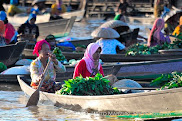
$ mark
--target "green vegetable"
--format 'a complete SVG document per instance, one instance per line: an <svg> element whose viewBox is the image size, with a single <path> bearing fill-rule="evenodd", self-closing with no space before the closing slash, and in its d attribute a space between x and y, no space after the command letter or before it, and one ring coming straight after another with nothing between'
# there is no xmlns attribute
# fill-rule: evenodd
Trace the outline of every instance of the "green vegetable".
<svg viewBox="0 0 182 121"><path fill-rule="evenodd" d="M153 47L147 47L147 45L139 44L138 43L133 45L129 48L128 49L126 53L126 55L133 55L131 56L140 55L146 55L157 54L159 53L158 50L162 50L175 49L182 48L182 41L180 40L175 39L177 40L173 41L173 44L164 43L164 44L160 46L161 45L157 45Z"/></svg>
<svg viewBox="0 0 182 121"><path fill-rule="evenodd" d="M62 62L67 61L65 57L62 53L60 49L57 47L55 47L53 51L53 55L54 53L56 55L56 59L57 59Z"/></svg>
<svg viewBox="0 0 182 121"><path fill-rule="evenodd" d="M109 84L110 81L103 77L102 76L102 75L98 73L95 77L88 77L84 78L80 75L81 76L74 78L76 79L71 79L67 80L60 90L56 92L56 94L65 95L110 95L115 94L119 94L123 93L121 92L116 88L112 88Z"/></svg>
<svg viewBox="0 0 182 121"><path fill-rule="evenodd" d="M170 74L164 74L160 77L157 78L151 82L151 86L160 86L161 88L160 87L161 91L163 89L168 89L182 87L182 73L177 72L173 72Z"/></svg>
<svg viewBox="0 0 182 121"><path fill-rule="evenodd" d="M0 72L1 72L7 69L7 67L4 63L0 62Z"/></svg>

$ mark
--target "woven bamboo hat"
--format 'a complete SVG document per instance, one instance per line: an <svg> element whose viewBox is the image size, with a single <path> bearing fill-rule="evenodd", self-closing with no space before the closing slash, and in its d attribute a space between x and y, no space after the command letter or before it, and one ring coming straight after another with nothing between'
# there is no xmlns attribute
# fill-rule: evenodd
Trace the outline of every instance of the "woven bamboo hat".
<svg viewBox="0 0 182 121"><path fill-rule="evenodd" d="M34 4L41 2L45 2L47 0L34 0L32 3L32 5L36 5Z"/></svg>
<svg viewBox="0 0 182 121"><path fill-rule="evenodd" d="M98 38L106 38L110 39L119 38L120 37L119 33L115 30L111 28L99 28L101 27L98 28L91 33L91 36Z"/></svg>
<svg viewBox="0 0 182 121"><path fill-rule="evenodd" d="M107 27L115 29L118 33L121 33L129 30L130 29L127 23L124 22L119 20L111 20L106 22L99 27L104 28L109 28Z"/></svg>
<svg viewBox="0 0 182 121"><path fill-rule="evenodd" d="M111 20L106 22L99 27L104 28L109 28L107 27L112 28L117 28L115 27L125 26L129 28L128 24L122 21L118 20Z"/></svg>

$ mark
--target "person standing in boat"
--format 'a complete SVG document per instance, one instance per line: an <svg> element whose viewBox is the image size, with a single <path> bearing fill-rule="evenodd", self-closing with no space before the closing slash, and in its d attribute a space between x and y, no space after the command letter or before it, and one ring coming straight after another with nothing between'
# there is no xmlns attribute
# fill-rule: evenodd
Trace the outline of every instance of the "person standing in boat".
<svg viewBox="0 0 182 121"><path fill-rule="evenodd" d="M36 18L36 14L32 14L32 12L29 16L28 20L18 28L18 33L24 35L32 35L34 39L35 43L39 35L39 29L37 25L35 24Z"/></svg>
<svg viewBox="0 0 182 121"><path fill-rule="evenodd" d="M55 91L60 89L61 87L61 85L55 83L56 76L56 72L66 72L66 69L64 65L63 65L57 60L55 55L51 53L50 47L49 43L45 40L42 40L37 42L34 48L33 54L36 54L38 57L34 60L33 61L30 66L30 70L32 82L31 83L32 88L37 89L39 83L45 76L44 80L45 79L41 88L41 91L51 92L55 92ZM47 73L44 75L42 75L49 59L51 59L51 61L48 67Z"/></svg>
<svg viewBox="0 0 182 121"><path fill-rule="evenodd" d="M96 38L100 38L96 43L100 45L102 49L101 54L117 54L116 48L119 47L119 50L121 50L125 49L125 47L122 43L115 39L120 37L119 33L115 30L111 28L99 28L95 30L94 30L91 35L92 36Z"/></svg>
<svg viewBox="0 0 182 121"><path fill-rule="evenodd" d="M10 0L10 4L11 4L7 12L8 15L11 16L15 16L13 15L18 14L24 12L20 10L17 6L19 2L18 0Z"/></svg>
<svg viewBox="0 0 182 121"><path fill-rule="evenodd" d="M103 68L102 67L100 62L99 61L100 56L101 48L97 43L90 43L87 47L86 52L85 50L84 56L77 64L75 67L74 71L73 78L77 77L81 75L84 77L82 78L90 77L94 77L98 72L102 74L104 76Z"/></svg>
<svg viewBox="0 0 182 121"><path fill-rule="evenodd" d="M182 39L182 16L181 16L179 21L179 25L177 26L172 34L173 35L177 37L178 39Z"/></svg>
<svg viewBox="0 0 182 121"><path fill-rule="evenodd" d="M47 8L46 10L46 5L45 4L46 0L34 0L32 4L33 8L31 9L31 13L38 14L43 14L48 13Z"/></svg>
<svg viewBox="0 0 182 121"><path fill-rule="evenodd" d="M50 20L62 19L63 18L59 15L61 14L67 11L67 10L66 6L62 3L62 0L56 0L56 3L51 6L51 15Z"/></svg>
<svg viewBox="0 0 182 121"><path fill-rule="evenodd" d="M164 28L164 20L160 18L156 19L154 23L148 39L147 46L151 47L157 45L161 45L165 43L166 41L166 43L170 43L171 42L169 37L168 34L169 33L165 33L167 34L165 38L164 34L160 31Z"/></svg>
<svg viewBox="0 0 182 121"><path fill-rule="evenodd" d="M5 28L4 22L0 20L0 46L5 46L6 44L4 36Z"/></svg>
<svg viewBox="0 0 182 121"><path fill-rule="evenodd" d="M15 29L12 24L8 22L7 16L5 12L4 11L0 11L0 20L2 20L4 22L5 26L5 31L4 35L6 42L6 44L15 44L17 41L17 37L18 33Z"/></svg>

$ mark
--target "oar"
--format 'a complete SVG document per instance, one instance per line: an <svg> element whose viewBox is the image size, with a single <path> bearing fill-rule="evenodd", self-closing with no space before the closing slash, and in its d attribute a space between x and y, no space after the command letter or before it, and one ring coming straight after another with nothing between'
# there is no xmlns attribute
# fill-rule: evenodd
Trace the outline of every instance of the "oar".
<svg viewBox="0 0 182 121"><path fill-rule="evenodd" d="M45 69L44 70L43 74L43 78L39 83L37 90L31 95L27 103L26 107L31 106L36 106L38 104L39 98L39 92L42 85L44 81L45 77L44 75L47 73L47 70L51 60L51 58L49 58L49 60L47 64Z"/></svg>

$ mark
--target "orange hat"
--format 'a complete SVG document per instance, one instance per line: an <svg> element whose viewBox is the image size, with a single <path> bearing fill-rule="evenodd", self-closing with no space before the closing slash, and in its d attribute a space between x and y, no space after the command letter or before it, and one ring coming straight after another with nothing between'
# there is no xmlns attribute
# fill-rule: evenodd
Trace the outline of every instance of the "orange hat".
<svg viewBox="0 0 182 121"><path fill-rule="evenodd" d="M4 22L0 20L0 35L3 35L5 31L5 27Z"/></svg>

